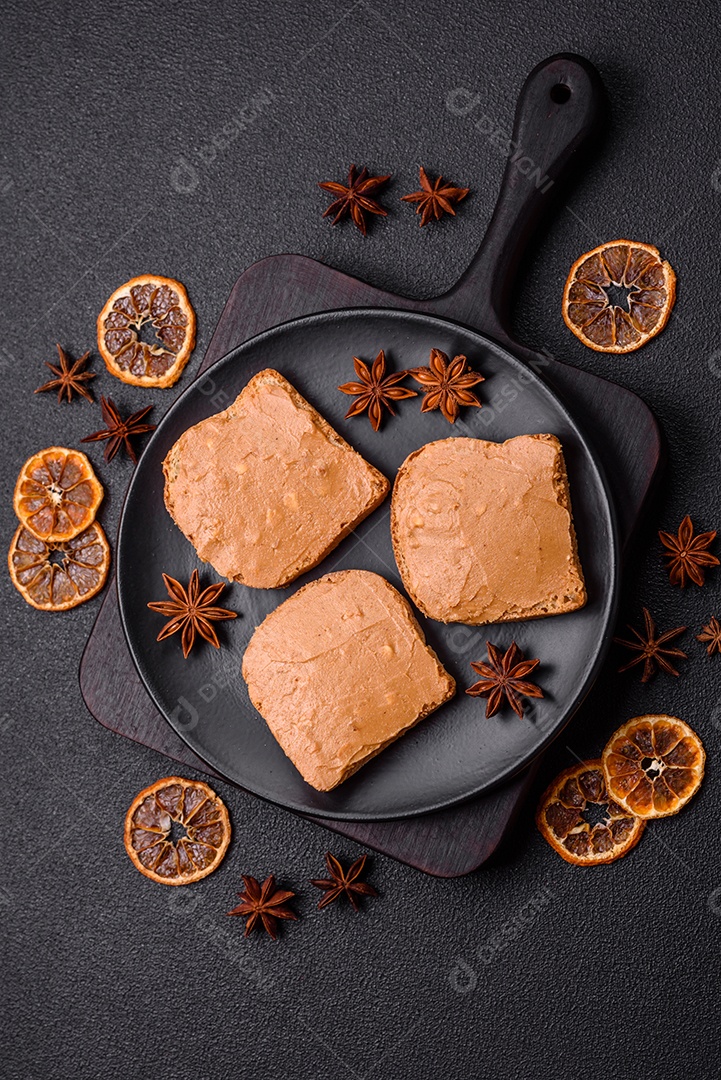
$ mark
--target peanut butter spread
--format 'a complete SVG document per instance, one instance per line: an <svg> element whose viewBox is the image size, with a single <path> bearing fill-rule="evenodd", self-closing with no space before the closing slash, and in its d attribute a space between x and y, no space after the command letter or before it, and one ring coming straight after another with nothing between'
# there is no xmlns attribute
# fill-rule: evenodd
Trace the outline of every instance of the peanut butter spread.
<svg viewBox="0 0 721 1080"><path fill-rule="evenodd" d="M210 563L220 575L253 587L270 588L284 585L315 565L386 497L389 482L347 444L280 374L271 370L257 374L230 407L187 430L171 449L164 463L166 507L182 531L195 547L201 559Z"/></svg>
<svg viewBox="0 0 721 1080"><path fill-rule="evenodd" d="M455 682L429 648L407 602L384 578L364 570L334 572L306 585L267 616L255 632L244 654L243 671L251 700L264 718L277 741L307 782L319 790L331 790L416 723L455 694Z"/></svg>
<svg viewBox="0 0 721 1080"><path fill-rule="evenodd" d="M586 593L577 553L565 467L560 442L552 435L523 435L501 444L468 438L454 438L430 443L411 455L398 472L392 499L391 525L395 554L405 587L419 608L430 617L445 622L480 624L537 617L574 610L586 604Z"/></svg>

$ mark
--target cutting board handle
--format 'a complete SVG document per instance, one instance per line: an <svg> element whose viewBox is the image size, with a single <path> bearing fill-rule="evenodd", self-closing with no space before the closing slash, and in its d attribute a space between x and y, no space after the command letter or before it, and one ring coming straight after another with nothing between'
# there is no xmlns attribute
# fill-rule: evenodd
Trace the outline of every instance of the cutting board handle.
<svg viewBox="0 0 721 1080"><path fill-rule="evenodd" d="M559 54L542 61L526 79L517 104L512 137L508 140L479 106L477 98L458 91L448 104L451 111L467 116L478 132L508 156L496 206L483 242L476 256L456 286L442 298L446 302L452 300L455 317L461 319L472 314L472 324L496 339L510 340L509 314L512 289L520 259L541 215L555 195L558 182L578 151L598 129L602 118L605 95L600 75L589 61L574 54Z"/></svg>

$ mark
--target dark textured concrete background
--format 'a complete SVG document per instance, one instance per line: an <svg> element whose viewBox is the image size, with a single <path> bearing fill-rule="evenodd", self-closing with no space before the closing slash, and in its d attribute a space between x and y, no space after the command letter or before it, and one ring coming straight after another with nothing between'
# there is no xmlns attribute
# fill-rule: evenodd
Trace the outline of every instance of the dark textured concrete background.
<svg viewBox="0 0 721 1080"><path fill-rule="evenodd" d="M582 713L547 756L529 806L494 864L465 880L437 881L377 855L369 877L383 895L358 916L339 906L319 913L307 877L318 875L327 846L351 859L355 846L221 784L235 824L232 849L218 873L188 891L160 888L134 872L121 844L124 811L137 790L173 769L160 756L102 730L86 711L78 691L77 665L100 601L56 617L27 608L2 574L3 645L0 744L4 768L0 894L6 1007L1 1036L4 1075L15 1078L428 1077L575 1078L583 1075L717 1077L721 892L720 841L721 657L708 658L694 635L713 612L721 616L721 572L710 573L706 588L673 589L666 580L656 533L690 512L701 529L721 528L718 317L721 180L716 5L639 0L634 5L510 2L384 5L379 2L64 4L10 1L4 8L0 211L2 215L2 536L7 544L14 527L10 503L17 468L32 451L53 443L72 445L99 426L99 407L32 395L59 340L75 355L92 348L95 388L131 411L153 399L159 416L175 394L124 387L105 372L94 342L95 315L114 287L144 270L178 277L186 284L199 316L199 345L179 389L191 380L235 277L254 260L275 252L300 251L393 290L427 296L451 285L474 254L490 214L504 163L497 149L443 103L460 86L480 95L479 110L506 131L523 77L540 59L559 50L581 51L600 68L612 102L609 132L526 261L516 311L518 333L563 359L616 380L640 393L659 417L668 440L669 464L661 497L649 514L623 590L623 615L637 622L646 602L663 628L689 624L682 675L642 686L635 676L617 676L615 653ZM531 807L542 785L577 755L594 756L618 724L648 710L676 712L701 733L710 755L704 791L679 817L651 825L631 857L589 872L567 866L539 839ZM656 243L678 272L680 295L670 325L650 346L624 360L591 353L570 335L560 317L561 288L571 261L586 249L619 235ZM395 174L386 202L394 211L365 241L351 227L330 228L316 180L342 177L351 160ZM273 872L298 893L301 918L278 941L244 940L240 923L225 918L243 873ZM454 220L423 230L397 196L413 188L420 163L474 189ZM99 446L90 453L108 493L101 518L112 538L131 465L119 459L106 466Z"/></svg>

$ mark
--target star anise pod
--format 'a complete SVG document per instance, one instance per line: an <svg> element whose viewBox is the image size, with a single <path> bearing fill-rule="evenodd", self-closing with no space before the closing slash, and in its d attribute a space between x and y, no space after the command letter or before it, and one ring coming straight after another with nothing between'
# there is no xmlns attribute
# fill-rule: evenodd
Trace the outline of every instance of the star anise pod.
<svg viewBox="0 0 721 1080"><path fill-rule="evenodd" d="M382 176L369 176L368 171L365 167L356 175L356 167L353 163L349 169L347 185L332 181L320 182L318 187L337 196L333 202L327 207L322 216L335 215L332 224L334 225L348 215L364 237L367 231L365 213L371 213L378 216L387 216L387 212L371 194L378 191L390 178L390 174Z"/></svg>
<svg viewBox="0 0 721 1080"><path fill-rule="evenodd" d="M311 884L325 892L317 906L319 911L344 894L355 911L359 911L357 898L361 896L377 897L378 893L373 887L359 879L363 871L367 858L365 854L359 858L345 871L338 860L329 851L325 856L325 862L330 876L326 879L311 879Z"/></svg>
<svg viewBox="0 0 721 1080"><path fill-rule="evenodd" d="M93 401L92 396L83 384L96 377L95 373L83 370L90 355L90 350L72 363L70 359L59 343L56 344L59 360L59 367L49 362L45 362L55 377L34 391L38 393L58 389L58 402L62 402L64 396L69 403L75 393L82 395L87 401Z"/></svg>
<svg viewBox="0 0 721 1080"><path fill-rule="evenodd" d="M707 652L710 656L715 652L721 653L721 624L715 616L710 619L708 624L702 627L702 633L697 636L697 640L702 642L707 643Z"/></svg>
<svg viewBox="0 0 721 1080"><path fill-rule="evenodd" d="M133 462L137 464L137 456L131 440L135 437L154 430L155 425L141 423L153 408L152 405L136 412L124 419L115 405L112 399L101 396L100 402L103 419L108 427L81 439L82 443L108 440L104 453L104 457L107 462L111 461L123 445Z"/></svg>
<svg viewBox="0 0 721 1080"><path fill-rule="evenodd" d="M645 629L643 634L629 625L628 628L634 636L634 640L628 640L616 637L612 640L636 654L630 662L618 669L622 673L642 662L644 666L641 681L646 684L659 669L674 676L680 675L668 658L687 659L687 654L676 646L668 647L669 642L686 631L687 627L678 627L658 635L655 624L648 609L643 607Z"/></svg>
<svg viewBox="0 0 721 1080"><path fill-rule="evenodd" d="M471 662L470 667L483 677L466 691L468 695L487 698L486 717L490 718L500 710L504 703L504 698L519 717L523 717L524 708L521 697L543 698L544 694L538 686L525 679L540 663L539 659L526 660L515 641L504 654L493 643L487 642L487 652L490 663L480 662Z"/></svg>
<svg viewBox="0 0 721 1080"><path fill-rule="evenodd" d="M461 406L472 406L481 407L481 403L470 388L484 381L484 377L478 373L466 368L467 360L463 355L456 356L450 364L447 355L437 349L431 349L429 367L411 369L410 374L423 387L424 397L420 412L432 411L439 408L444 416L450 423L454 423L459 414Z"/></svg>
<svg viewBox="0 0 721 1080"><path fill-rule="evenodd" d="M231 915L247 916L244 934L247 938L256 926L262 926L274 941L277 936L277 924L279 920L288 920L297 921L297 915L287 906L287 902L296 895L292 891L276 889L275 878L271 873L261 885L254 877L243 875L245 890L237 894L243 902L226 914Z"/></svg>
<svg viewBox="0 0 721 1080"><path fill-rule="evenodd" d="M180 631L183 654L187 659L198 635L216 648L220 648L220 644L212 622L237 618L237 613L217 606L213 604L225 587L224 582L213 584L200 592L198 571L194 568L187 590L176 580L166 574L162 575L170 600L147 603L148 608L171 619L158 635L156 641L160 641Z"/></svg>
<svg viewBox="0 0 721 1080"><path fill-rule="evenodd" d="M671 584L677 584L684 587L689 580L700 586L704 584L705 569L719 564L719 559L707 550L716 537L716 531L701 533L694 536L691 518L687 515L680 524L677 535L659 531L659 537L667 550L663 556L669 560L667 567Z"/></svg>
<svg viewBox="0 0 721 1080"><path fill-rule="evenodd" d="M420 227L424 226L434 217L439 220L444 212L455 216L454 203L458 203L469 194L470 189L443 185L443 179L440 175L432 184L422 166L419 170L421 187L419 191L403 196L401 200L417 204L415 212L421 214Z"/></svg>
<svg viewBox="0 0 721 1080"><path fill-rule="evenodd" d="M391 415L396 415L391 402L418 396L416 391L397 385L410 373L406 371L397 372L386 376L386 363L384 350L380 350L370 370L365 362L357 357L353 358L354 368L360 381L346 383L337 388L342 392L349 395L358 395L346 414L346 419L361 414L367 410L370 422L374 431L378 431L381 423L383 407L387 408Z"/></svg>

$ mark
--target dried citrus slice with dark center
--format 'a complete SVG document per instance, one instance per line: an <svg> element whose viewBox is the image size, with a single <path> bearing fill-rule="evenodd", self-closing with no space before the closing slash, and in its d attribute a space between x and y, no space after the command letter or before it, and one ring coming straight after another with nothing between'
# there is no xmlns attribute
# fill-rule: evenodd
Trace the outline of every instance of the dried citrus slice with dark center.
<svg viewBox="0 0 721 1080"><path fill-rule="evenodd" d="M101 590L106 581L110 563L110 547L98 522L94 522L78 536L61 543L47 543L22 525L17 529L10 546L8 564L12 581L27 603L41 610L52 611L68 610L92 598Z"/></svg>
<svg viewBox="0 0 721 1080"><path fill-rule="evenodd" d="M205 783L172 776L162 779L139 793L128 810L125 821L124 840L127 853L138 870L154 881L169 885L186 885L206 877L218 867L223 859L230 841L231 827L227 809L215 792Z"/></svg>
<svg viewBox="0 0 721 1080"><path fill-rule="evenodd" d="M61 543L78 535L92 523L103 496L103 488L96 476L89 460L82 452L60 447L51 447L35 454L23 465L16 484L14 495L14 510L21 523L41 539L49 543Z"/></svg>
<svg viewBox="0 0 721 1080"><path fill-rule="evenodd" d="M601 760L594 760L572 766L558 775L542 796L536 815L537 826L546 840L567 862L577 865L597 865L610 863L623 856L637 844L646 823L609 798Z"/></svg>
<svg viewBox="0 0 721 1080"><path fill-rule="evenodd" d="M663 329L669 317L675 298L675 274L669 264L661 259L658 249L651 245L624 240L604 244L583 255L573 264L565 286L563 300L563 316L567 325L584 344L597 351L613 353L627 353L639 348Z"/></svg>
<svg viewBox="0 0 721 1080"><path fill-rule="evenodd" d="M196 318L184 286L175 280L155 275L143 275L126 282L110 296L97 319L98 348L110 372L127 384L165 388L177 382L195 345ZM153 341L140 340L146 326L152 333Z"/></svg>
<svg viewBox="0 0 721 1080"><path fill-rule="evenodd" d="M686 723L672 716L660 715L647 715L631 719L614 733L603 752L602 761L608 788L614 799L631 812L644 819L663 817L677 813L698 791L704 775L705 753L701 740Z"/></svg>

